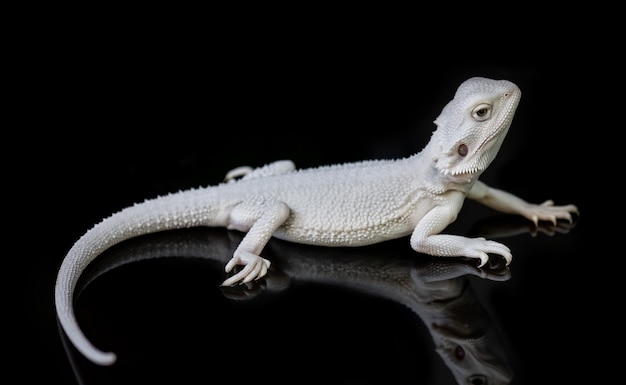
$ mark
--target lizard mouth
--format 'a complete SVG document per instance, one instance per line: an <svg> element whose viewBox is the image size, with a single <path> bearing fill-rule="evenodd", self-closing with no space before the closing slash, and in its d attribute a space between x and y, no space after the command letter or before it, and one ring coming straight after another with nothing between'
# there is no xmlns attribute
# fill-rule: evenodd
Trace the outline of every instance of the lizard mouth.
<svg viewBox="0 0 626 385"><path fill-rule="evenodd" d="M487 168L484 166L477 165L475 166L474 166L463 168L457 170L453 170L447 169L443 171L446 176L462 176L475 174L483 171ZM484 162L487 163L489 162Z"/></svg>

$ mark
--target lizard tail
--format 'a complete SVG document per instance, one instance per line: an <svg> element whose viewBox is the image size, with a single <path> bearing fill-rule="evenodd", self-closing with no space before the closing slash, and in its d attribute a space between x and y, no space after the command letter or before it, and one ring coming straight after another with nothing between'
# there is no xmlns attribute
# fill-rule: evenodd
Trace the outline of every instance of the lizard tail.
<svg viewBox="0 0 626 385"><path fill-rule="evenodd" d="M85 233L71 248L62 262L57 275L55 287L55 302L57 317L68 338L81 354L94 363L101 365L111 365L115 363L116 357L115 353L102 351L94 346L80 329L73 307L74 293L78 281L85 268L99 255L111 247L125 240L139 236L162 231L200 226L219 226L224 224L215 208L220 207L207 193L201 194L199 190L186 191L146 201L126 208L102 220Z"/></svg>
<svg viewBox="0 0 626 385"><path fill-rule="evenodd" d="M76 319L73 306L74 291L79 278L85 267L100 253L90 247L92 234L102 231L101 227L106 226L106 222L101 222L101 224L96 226L77 241L67 255L62 263L58 273L55 288L55 302L57 317L66 335L79 352L91 361L99 365L112 365L116 360L116 355L111 352L105 352L95 347L88 339L81 330Z"/></svg>

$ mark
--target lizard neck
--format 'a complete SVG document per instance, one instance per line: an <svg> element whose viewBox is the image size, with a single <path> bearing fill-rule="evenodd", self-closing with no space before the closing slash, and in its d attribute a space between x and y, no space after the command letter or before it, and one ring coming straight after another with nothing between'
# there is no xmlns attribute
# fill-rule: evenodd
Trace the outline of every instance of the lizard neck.
<svg viewBox="0 0 626 385"><path fill-rule="evenodd" d="M410 159L412 169L418 173L417 178L423 185L424 189L433 194L440 195L452 190L459 191L463 193L467 193L478 178L482 172L470 173L459 175L452 175L444 173L437 167L436 154L438 154L438 148L432 141L427 145L418 153L412 156Z"/></svg>

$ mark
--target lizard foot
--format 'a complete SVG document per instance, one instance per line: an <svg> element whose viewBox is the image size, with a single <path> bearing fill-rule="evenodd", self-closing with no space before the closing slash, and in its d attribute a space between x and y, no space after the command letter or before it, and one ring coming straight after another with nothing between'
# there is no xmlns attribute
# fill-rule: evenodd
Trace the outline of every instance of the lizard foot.
<svg viewBox="0 0 626 385"><path fill-rule="evenodd" d="M579 215L579 210L575 205L571 205L556 206L552 200L548 200L540 204L529 204L522 210L521 215L530 220L537 226L538 226L539 221L549 221L556 227L558 220L565 220L572 224L573 220L573 215Z"/></svg>
<svg viewBox="0 0 626 385"><path fill-rule="evenodd" d="M230 273L236 265L244 265L243 269L227 279L220 286L232 286L236 284L243 284L261 278L266 275L271 262L257 255L247 252L242 252L230 259L225 268L226 273Z"/></svg>

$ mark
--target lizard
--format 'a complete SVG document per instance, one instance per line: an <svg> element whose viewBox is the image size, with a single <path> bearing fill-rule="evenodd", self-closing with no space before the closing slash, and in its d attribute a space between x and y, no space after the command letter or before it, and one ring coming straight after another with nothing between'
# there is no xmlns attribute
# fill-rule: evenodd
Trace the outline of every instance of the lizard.
<svg viewBox="0 0 626 385"><path fill-rule="evenodd" d="M229 276L223 281L222 286L240 285L260 279L267 274L271 262L260 254L272 237L297 243L330 247L359 247L408 236L411 249L430 256L475 258L479 268L487 264L490 254L502 257L508 266L512 260L511 250L502 243L484 238L444 233L445 228L456 219L466 197L500 212L524 216L536 225L540 221L572 220L580 212L575 204L555 205L551 199L537 205L506 191L489 186L478 179L496 157L510 127L521 97L521 89L513 81L475 76L464 80L434 121L435 127L426 145L413 155L391 159L374 159L324 165L298 169L292 160L280 160L255 168L244 166L229 171L222 182L150 198L117 211L91 227L72 245L62 261L55 281L54 298L57 317L64 333L79 352L97 365L113 365L117 358L115 353L102 351L93 345L80 328L73 307L74 291L79 277L89 263L105 250L128 239L155 232L200 226L223 227L246 234L223 269Z"/></svg>

